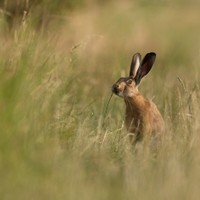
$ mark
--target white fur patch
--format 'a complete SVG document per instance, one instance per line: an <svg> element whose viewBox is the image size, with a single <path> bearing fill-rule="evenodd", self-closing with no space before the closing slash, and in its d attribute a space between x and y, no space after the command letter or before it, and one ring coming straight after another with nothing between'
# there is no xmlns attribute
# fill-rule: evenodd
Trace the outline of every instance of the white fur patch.
<svg viewBox="0 0 200 200"><path fill-rule="evenodd" d="M139 57L137 57L136 62L134 69L133 76L135 77L136 74L140 65L140 61Z"/></svg>

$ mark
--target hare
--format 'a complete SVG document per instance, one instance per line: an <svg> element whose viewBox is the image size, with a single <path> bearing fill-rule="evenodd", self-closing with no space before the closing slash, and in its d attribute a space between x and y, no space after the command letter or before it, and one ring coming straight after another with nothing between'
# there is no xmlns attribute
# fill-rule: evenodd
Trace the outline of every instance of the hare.
<svg viewBox="0 0 200 200"><path fill-rule="evenodd" d="M140 53L134 54L132 60L130 68L130 72L128 77L121 77L112 87L112 92L118 96L123 98L126 106L125 115L125 124L130 136L131 143L135 143L143 138L143 136L152 136L158 138L163 135L164 129L164 121L159 111L156 106L153 102L149 100L144 98L140 93L138 89L138 85L140 84L141 80L151 69L155 61L156 55L154 52L149 52L141 61L141 57Z"/></svg>

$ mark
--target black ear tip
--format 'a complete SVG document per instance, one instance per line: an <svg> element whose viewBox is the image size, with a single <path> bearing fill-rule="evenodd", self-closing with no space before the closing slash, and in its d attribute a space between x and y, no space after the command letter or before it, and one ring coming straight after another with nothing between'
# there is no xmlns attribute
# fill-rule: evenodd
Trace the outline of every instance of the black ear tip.
<svg viewBox="0 0 200 200"><path fill-rule="evenodd" d="M151 56L152 56L156 57L156 53L154 52L149 52L151 53L147 53Z"/></svg>
<svg viewBox="0 0 200 200"><path fill-rule="evenodd" d="M138 52L134 54L133 57L141 57L141 54Z"/></svg>
<svg viewBox="0 0 200 200"><path fill-rule="evenodd" d="M140 53L138 52L136 53L134 54L136 55L140 55Z"/></svg>

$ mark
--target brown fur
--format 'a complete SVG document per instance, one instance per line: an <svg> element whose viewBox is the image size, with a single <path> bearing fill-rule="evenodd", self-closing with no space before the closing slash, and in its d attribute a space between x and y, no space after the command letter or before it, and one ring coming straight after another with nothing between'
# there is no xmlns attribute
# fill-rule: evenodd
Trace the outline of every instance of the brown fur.
<svg viewBox="0 0 200 200"><path fill-rule="evenodd" d="M132 142L140 140L144 135L145 134L150 135L148 136L153 136L162 134L164 130L164 122L161 115L156 106L153 102L146 99L139 93L132 98L125 98L124 100L126 105L125 118L125 124L127 129L129 133L133 133L132 135L130 134L130 138Z"/></svg>
<svg viewBox="0 0 200 200"><path fill-rule="evenodd" d="M131 142L134 143L138 141L145 136L152 136L157 138L161 136L164 131L164 122L162 117L155 104L151 101L143 97L138 90L138 85L142 77L146 75L150 70L154 62L155 58L154 59L155 53L151 53L147 54L143 60L143 62L139 68L138 63L142 57L138 53L134 55L133 60L131 66L130 77L121 78L113 85L112 89L115 94L123 98L126 106L125 117L125 124L128 131L130 135ZM138 62L136 62L137 60L138 58ZM133 65L137 65L136 67ZM134 71L134 73L131 72Z"/></svg>

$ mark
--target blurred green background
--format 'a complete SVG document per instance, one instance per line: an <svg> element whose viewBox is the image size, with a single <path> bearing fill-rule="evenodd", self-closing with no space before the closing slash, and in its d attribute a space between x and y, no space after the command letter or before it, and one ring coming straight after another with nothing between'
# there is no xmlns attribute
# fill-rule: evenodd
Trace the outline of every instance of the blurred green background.
<svg viewBox="0 0 200 200"><path fill-rule="evenodd" d="M48 199L110 199L153 199L185 199L198 200L200 195L199 189L200 171L200 154L199 150L200 140L200 105L199 101L200 93L199 87L200 39L200 2L196 0L187 1L175 0L150 1L144 0L131 1L109 0L68 0L64 1L58 0L0 0L0 141L0 199L5 200ZM151 72L141 83L140 90L143 95L156 103L166 122L166 139L156 158L146 144L142 144L139 150L135 152L130 144L123 124L124 116L124 105L123 100L117 97L112 97L106 113L106 107L111 91L112 84L120 77L128 74L132 55L136 52L140 52L143 56L150 51L157 52L157 59Z"/></svg>

